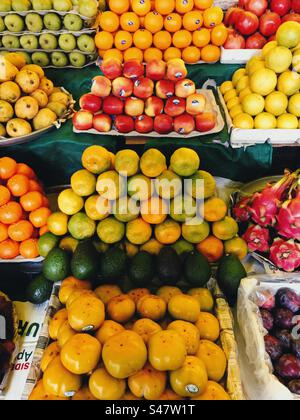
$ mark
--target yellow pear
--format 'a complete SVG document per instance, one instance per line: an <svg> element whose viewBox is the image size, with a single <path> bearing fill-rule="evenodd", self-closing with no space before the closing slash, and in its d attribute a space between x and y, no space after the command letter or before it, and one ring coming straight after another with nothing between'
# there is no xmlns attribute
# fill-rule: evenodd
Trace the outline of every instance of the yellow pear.
<svg viewBox="0 0 300 420"><path fill-rule="evenodd" d="M13 80L16 76L18 73L18 69L5 58L6 57L0 56L0 82L4 82Z"/></svg>

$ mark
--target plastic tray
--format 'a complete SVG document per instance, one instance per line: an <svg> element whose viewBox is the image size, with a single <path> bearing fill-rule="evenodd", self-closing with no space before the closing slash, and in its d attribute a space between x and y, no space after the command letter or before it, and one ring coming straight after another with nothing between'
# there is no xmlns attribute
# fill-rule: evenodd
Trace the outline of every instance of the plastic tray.
<svg viewBox="0 0 300 420"><path fill-rule="evenodd" d="M260 54L262 50L252 49L226 49L222 47L221 50L221 58L220 60L222 64L246 64L251 58Z"/></svg>

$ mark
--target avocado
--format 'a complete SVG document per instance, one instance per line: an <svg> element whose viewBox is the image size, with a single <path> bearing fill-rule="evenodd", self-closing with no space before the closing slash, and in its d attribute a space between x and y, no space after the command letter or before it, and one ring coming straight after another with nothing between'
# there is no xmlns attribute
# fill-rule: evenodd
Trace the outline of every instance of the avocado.
<svg viewBox="0 0 300 420"><path fill-rule="evenodd" d="M79 243L73 255L71 262L71 269L73 276L80 280L92 280L96 274L98 269L100 257L91 241L84 241Z"/></svg>
<svg viewBox="0 0 300 420"><path fill-rule="evenodd" d="M50 297L52 292L53 286L53 282L50 281L46 279L43 275L39 275L28 284L26 291L26 296L29 302L33 304L41 304L47 301Z"/></svg>
<svg viewBox="0 0 300 420"><path fill-rule="evenodd" d="M243 265L240 261L238 257L234 255L229 255L222 258L217 273L217 279L219 286L225 295L230 305L230 306L234 306L237 301L238 290L242 279L247 277L247 273Z"/></svg>
<svg viewBox="0 0 300 420"><path fill-rule="evenodd" d="M109 281L120 282L124 276L126 272L127 262L127 256L124 250L117 247L113 247L115 248L111 248L103 254L102 254L100 266L100 274L105 281Z"/></svg>
<svg viewBox="0 0 300 420"><path fill-rule="evenodd" d="M159 279L165 285L174 285L180 280L182 272L182 266L181 261L175 250L171 247L164 247L160 252L157 257L157 272Z"/></svg>
<svg viewBox="0 0 300 420"><path fill-rule="evenodd" d="M211 266L206 258L199 252L195 251L188 254L185 259L184 264L184 275L187 282L194 287L202 287L206 285L210 279L212 274Z"/></svg>
<svg viewBox="0 0 300 420"><path fill-rule="evenodd" d="M63 250L59 248L55 248L48 254L44 262L43 267L43 273L46 278L50 281L56 282L64 280L69 274L70 268L70 264L69 260L68 253Z"/></svg>
<svg viewBox="0 0 300 420"><path fill-rule="evenodd" d="M144 252L140 252L133 257L130 268L129 273L129 277L136 287L146 287L153 279L155 275L154 264L154 259L152 255L148 253L143 251Z"/></svg>

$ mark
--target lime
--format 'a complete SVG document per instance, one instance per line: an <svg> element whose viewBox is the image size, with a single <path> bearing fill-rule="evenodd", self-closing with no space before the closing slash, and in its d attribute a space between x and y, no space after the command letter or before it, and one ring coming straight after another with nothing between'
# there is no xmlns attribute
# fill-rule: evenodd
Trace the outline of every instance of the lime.
<svg viewBox="0 0 300 420"><path fill-rule="evenodd" d="M114 214L115 218L121 222L126 223L136 219L138 217L139 213L139 206L137 206L137 202L135 200L131 199L128 197L123 197L115 202L112 207L112 213Z"/></svg>
<svg viewBox="0 0 300 420"><path fill-rule="evenodd" d="M77 239L78 240L83 240L91 238L95 233L96 229L96 222L91 219L84 213L77 213L76 215L72 216L68 224L68 229L73 238Z"/></svg>
<svg viewBox="0 0 300 420"><path fill-rule="evenodd" d="M165 157L159 150L155 149L149 149L142 155L140 163L141 172L146 176L150 178L155 178L160 176L163 172L163 171L167 169L166 159Z"/></svg>
<svg viewBox="0 0 300 420"><path fill-rule="evenodd" d="M186 148L181 148L176 150L171 157L171 169L178 175L184 177L188 177L193 175L199 169L200 163L200 159L198 155L194 150Z"/></svg>
<svg viewBox="0 0 300 420"><path fill-rule="evenodd" d="M194 251L194 245L184 240L178 240L173 246L172 244L172 248L176 251L178 255L180 255Z"/></svg>
<svg viewBox="0 0 300 420"><path fill-rule="evenodd" d="M38 249L40 256L44 257L45 259L51 250L58 246L59 238L53 234L49 232L40 237L40 238L38 242Z"/></svg>
<svg viewBox="0 0 300 420"><path fill-rule="evenodd" d="M139 157L135 151L131 150L122 150L116 154L115 161L115 167L116 171L124 176L130 177L138 173L139 169Z"/></svg>
<svg viewBox="0 0 300 420"><path fill-rule="evenodd" d="M193 176L189 178L189 182L186 182L186 192L194 198L197 199L205 199L209 198L213 196L216 190L216 182L213 176L209 173L201 170L196 172ZM204 192L203 190L204 187Z"/></svg>
<svg viewBox="0 0 300 420"><path fill-rule="evenodd" d="M120 242L123 238L125 234L125 225L121 222L117 220L113 217L109 217L98 224L97 231L98 236L102 242L109 244L114 244Z"/></svg>
<svg viewBox="0 0 300 420"><path fill-rule="evenodd" d="M196 200L189 196L178 199L175 199L171 201L170 208L170 217L174 220L178 222L183 223L192 218L196 216L197 211L197 207Z"/></svg>
<svg viewBox="0 0 300 420"><path fill-rule="evenodd" d="M143 175L135 175L128 180L128 195L137 201L143 201L147 200L152 196L152 192L151 179Z"/></svg>
<svg viewBox="0 0 300 420"><path fill-rule="evenodd" d="M180 177L172 171L170 170L166 170L158 177L155 183L156 190L159 196L164 199L172 199L182 192L182 181Z"/></svg>
<svg viewBox="0 0 300 420"><path fill-rule="evenodd" d="M192 224L186 223L182 225L182 235L184 239L188 242L193 244L197 244L203 241L209 236L210 232L210 227L208 223L204 221L200 221L196 222L190 223Z"/></svg>

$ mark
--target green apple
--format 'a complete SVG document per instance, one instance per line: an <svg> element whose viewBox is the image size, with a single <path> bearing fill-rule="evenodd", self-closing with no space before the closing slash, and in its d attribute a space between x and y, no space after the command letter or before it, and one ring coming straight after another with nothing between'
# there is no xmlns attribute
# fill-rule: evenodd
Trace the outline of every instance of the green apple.
<svg viewBox="0 0 300 420"><path fill-rule="evenodd" d="M52 0L31 0L33 10L37 11L46 10L52 10L53 7Z"/></svg>
<svg viewBox="0 0 300 420"><path fill-rule="evenodd" d="M73 5L71 0L53 0L53 6L56 11L63 12L67 12L72 10L73 9Z"/></svg>
<svg viewBox="0 0 300 420"><path fill-rule="evenodd" d="M26 62L26 64L31 64L32 62L31 57L29 53L23 51L19 51L18 54L23 56Z"/></svg>
<svg viewBox="0 0 300 420"><path fill-rule="evenodd" d="M98 2L95 0L79 0L78 4L79 8L79 13L83 16L90 18L94 17L97 15L98 11Z"/></svg>
<svg viewBox="0 0 300 420"><path fill-rule="evenodd" d="M12 0L12 8L14 11L19 12L27 11L31 10L31 4L29 0Z"/></svg>
<svg viewBox="0 0 300 420"><path fill-rule="evenodd" d="M76 39L74 35L70 34L63 34L61 35L60 35L58 43L60 48L65 51L73 51L75 48L76 50Z"/></svg>
<svg viewBox="0 0 300 420"><path fill-rule="evenodd" d="M16 14L9 14L11 15L7 15L4 20L6 27L10 32L16 32L14 33L21 32L24 30L24 21L22 17Z"/></svg>
<svg viewBox="0 0 300 420"><path fill-rule="evenodd" d="M83 22L80 16L73 14L67 14L64 19L64 25L67 30L75 32L80 32L83 27Z"/></svg>
<svg viewBox="0 0 300 420"><path fill-rule="evenodd" d="M49 13L44 16L44 24L46 28L47 29L53 31L58 31L60 30L62 25L60 16L55 13Z"/></svg>
<svg viewBox="0 0 300 420"><path fill-rule="evenodd" d="M79 37L77 41L77 44L80 51L88 53L93 53L95 50L95 43L94 38L89 35L85 34Z"/></svg>
<svg viewBox="0 0 300 420"><path fill-rule="evenodd" d="M42 34L39 38L39 42L40 46L43 50L54 50L57 48L58 42L57 44L57 39L55 35L48 33L44 33L46 34Z"/></svg>
<svg viewBox="0 0 300 420"><path fill-rule="evenodd" d="M0 3L0 12L9 12L13 9L12 8L11 0L1 0Z"/></svg>
<svg viewBox="0 0 300 420"><path fill-rule="evenodd" d="M34 52L36 53L32 54L32 63L40 66L41 67L45 67L49 65L50 63L49 57L48 57L47 53L43 52Z"/></svg>
<svg viewBox="0 0 300 420"><path fill-rule="evenodd" d="M55 52L51 54L51 58L52 64L56 67L66 67L68 64L68 59L66 54L61 52Z"/></svg>
<svg viewBox="0 0 300 420"><path fill-rule="evenodd" d="M74 52L72 53L70 53L69 56L70 64L75 67L82 68L86 63L86 57L82 53Z"/></svg>
<svg viewBox="0 0 300 420"><path fill-rule="evenodd" d="M18 37L13 35L4 35L2 38L2 43L4 47L5 48L9 50L10 49L16 49L20 48L20 42Z"/></svg>
<svg viewBox="0 0 300 420"><path fill-rule="evenodd" d="M5 29L5 24L3 19L0 15L0 32L3 32Z"/></svg>
<svg viewBox="0 0 300 420"><path fill-rule="evenodd" d="M35 33L40 33L43 29L43 21L40 15L36 13L30 13L26 16L25 21L28 31Z"/></svg>
<svg viewBox="0 0 300 420"><path fill-rule="evenodd" d="M39 45L37 36L29 34L27 35L25 35L21 36L20 41L22 48L26 50L34 50L39 48Z"/></svg>

